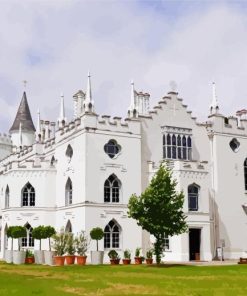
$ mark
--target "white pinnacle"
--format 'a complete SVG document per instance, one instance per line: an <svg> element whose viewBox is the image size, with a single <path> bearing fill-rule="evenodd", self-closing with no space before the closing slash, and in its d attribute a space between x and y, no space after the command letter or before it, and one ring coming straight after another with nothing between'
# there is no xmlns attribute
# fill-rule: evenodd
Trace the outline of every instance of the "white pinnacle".
<svg viewBox="0 0 247 296"><path fill-rule="evenodd" d="M91 85L90 72L88 72L87 86L86 97L86 102L88 103L92 102L92 98Z"/></svg>
<svg viewBox="0 0 247 296"><path fill-rule="evenodd" d="M210 107L211 111L211 113L215 113L217 112L219 108L218 99L216 93L216 86L214 81L212 84L212 94L213 92L212 102Z"/></svg>
<svg viewBox="0 0 247 296"><path fill-rule="evenodd" d="M134 86L134 82L132 79L131 84L131 101L130 105L129 110L132 111L135 109L135 95Z"/></svg>
<svg viewBox="0 0 247 296"><path fill-rule="evenodd" d="M40 111L38 108L37 115L38 113L37 121L36 136L36 141L38 142L40 138L41 132L40 117Z"/></svg>
<svg viewBox="0 0 247 296"><path fill-rule="evenodd" d="M59 119L62 120L66 119L65 118L65 114L64 101L64 95L62 92L60 98L61 98L60 107L60 115Z"/></svg>

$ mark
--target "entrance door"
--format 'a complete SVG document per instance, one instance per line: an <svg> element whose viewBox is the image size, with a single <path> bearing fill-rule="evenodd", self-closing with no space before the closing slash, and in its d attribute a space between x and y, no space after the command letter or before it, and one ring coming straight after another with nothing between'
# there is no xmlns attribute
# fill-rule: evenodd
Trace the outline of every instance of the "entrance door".
<svg viewBox="0 0 247 296"><path fill-rule="evenodd" d="M189 231L189 254L190 252L189 260L200 260L200 249L201 233L201 229L196 229L190 228Z"/></svg>

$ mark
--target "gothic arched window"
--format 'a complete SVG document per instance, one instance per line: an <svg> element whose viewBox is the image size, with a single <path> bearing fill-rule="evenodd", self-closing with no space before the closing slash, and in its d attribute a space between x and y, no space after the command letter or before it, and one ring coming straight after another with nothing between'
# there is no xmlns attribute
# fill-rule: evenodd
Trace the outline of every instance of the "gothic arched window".
<svg viewBox="0 0 247 296"><path fill-rule="evenodd" d="M65 190L65 205L67 206L72 204L73 198L73 193L72 182L70 178L69 177L66 183Z"/></svg>
<svg viewBox="0 0 247 296"><path fill-rule="evenodd" d="M247 190L247 157L244 162L244 178L245 186L245 190Z"/></svg>
<svg viewBox="0 0 247 296"><path fill-rule="evenodd" d="M73 154L73 150L70 144L67 146L66 153L65 154L68 160L68 162L70 162L72 158Z"/></svg>
<svg viewBox="0 0 247 296"><path fill-rule="evenodd" d="M9 196L10 194L9 190L9 186L7 185L5 192L5 208L9 208Z"/></svg>
<svg viewBox="0 0 247 296"><path fill-rule="evenodd" d="M112 249L121 247L120 246L120 227L115 220L111 220L106 226L104 230L104 248L108 249L110 248Z"/></svg>
<svg viewBox="0 0 247 296"><path fill-rule="evenodd" d="M188 186L188 210L191 211L198 211L199 205L198 206L199 198L199 191L200 187L198 185L194 184Z"/></svg>
<svg viewBox="0 0 247 296"><path fill-rule="evenodd" d="M113 174L109 176L109 178L105 181L104 186L104 202L113 202L118 203L120 198L120 189L121 185L120 182L117 177Z"/></svg>
<svg viewBox="0 0 247 296"><path fill-rule="evenodd" d="M68 220L65 228L65 232L70 233L72 233L72 225L70 220Z"/></svg>
<svg viewBox="0 0 247 296"><path fill-rule="evenodd" d="M35 206L35 190L33 186L28 182L24 187L22 190L22 201L21 205L24 206Z"/></svg>
<svg viewBox="0 0 247 296"><path fill-rule="evenodd" d="M21 243L22 247L34 247L34 240L32 236L32 231L33 229L29 223L25 223L27 224L24 226L26 229L26 237L23 237Z"/></svg>

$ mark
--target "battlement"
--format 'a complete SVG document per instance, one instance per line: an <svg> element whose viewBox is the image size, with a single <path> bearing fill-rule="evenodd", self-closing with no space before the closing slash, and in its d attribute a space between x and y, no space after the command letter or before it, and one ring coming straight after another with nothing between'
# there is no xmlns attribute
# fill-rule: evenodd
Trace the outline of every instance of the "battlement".
<svg viewBox="0 0 247 296"><path fill-rule="evenodd" d="M247 137L247 119L243 119L232 116L226 117L221 114L215 114L210 116L209 116L211 124L212 122L211 131L218 133L240 136L242 136Z"/></svg>

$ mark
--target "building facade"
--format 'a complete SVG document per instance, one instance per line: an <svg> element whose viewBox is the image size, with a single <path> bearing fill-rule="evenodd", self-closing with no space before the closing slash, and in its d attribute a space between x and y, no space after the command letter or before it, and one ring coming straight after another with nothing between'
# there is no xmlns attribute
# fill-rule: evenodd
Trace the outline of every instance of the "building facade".
<svg viewBox="0 0 247 296"><path fill-rule="evenodd" d="M1 233L0 258L4 257L5 250L11 247L6 235L8 227L14 225L24 225L27 230L27 236L21 240L23 248L39 249L32 237L32 228L41 225L53 225L58 231L62 226L67 231L76 234L83 230L89 235L90 230L95 227L104 228L104 238L100 243L100 249L107 252L111 249L116 249L121 255L125 249L130 249L134 255L135 247L142 247L144 253L152 246L153 238L138 226L135 220L128 217L127 208L129 197L134 193L140 195L145 189L161 163L165 161L171 169L178 183L177 189L185 192L184 210L189 228L187 233L165 239L164 261L212 260L217 258L217 249L223 245L225 258L238 258L245 255L247 251L246 197L247 191L247 121L244 117L247 111L242 110L237 113L238 117L226 117L220 114L214 84L212 101L208 122L198 123L176 92L171 91L149 110L149 94L136 91L132 82L128 116L124 121L120 117L100 116L96 114L91 91L91 83L89 74L86 93L80 90L73 96L74 118L71 122L66 119L64 108L64 98L61 94L60 114L56 122L41 120L39 112L35 129L29 108L25 91L9 135L0 135L0 190L1 210L0 227ZM89 251L95 249L95 243L91 242ZM43 248L48 249L48 243L43 241ZM17 249L17 241L13 247Z"/></svg>

